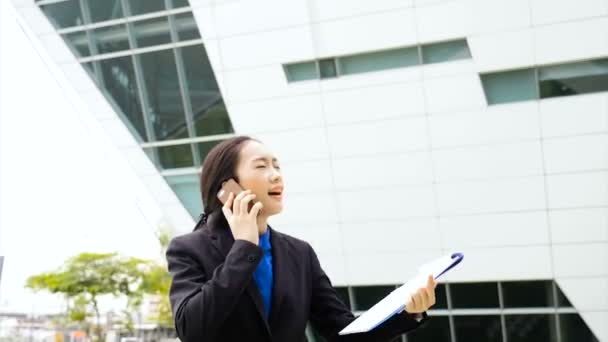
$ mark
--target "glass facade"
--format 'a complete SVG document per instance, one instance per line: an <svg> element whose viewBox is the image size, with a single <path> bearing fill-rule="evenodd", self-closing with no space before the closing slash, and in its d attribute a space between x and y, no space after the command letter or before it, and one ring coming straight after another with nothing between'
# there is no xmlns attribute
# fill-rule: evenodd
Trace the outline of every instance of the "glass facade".
<svg viewBox="0 0 608 342"><path fill-rule="evenodd" d="M436 289L436 305L428 312L430 319L420 328L394 341L409 342L457 342L478 341L509 342L599 342L553 280L536 280L530 281L488 282L472 283L441 283ZM397 285L337 287L338 295L357 315L367 310L397 287ZM324 341L312 325L308 325L307 334L309 342Z"/></svg>
<svg viewBox="0 0 608 342"><path fill-rule="evenodd" d="M424 64L429 64L447 62L471 58L470 51L466 40L460 39L452 41L377 51L317 60L285 64L284 69L288 82L293 82L316 79L324 79L355 74L409 67Z"/></svg>
<svg viewBox="0 0 608 342"><path fill-rule="evenodd" d="M65 0L49 3L42 2L39 7L68 45L154 163L161 171L188 168L185 176L166 179L194 218L202 212L197 179L202 162L211 148L234 132L231 122L193 15L187 0Z"/></svg>

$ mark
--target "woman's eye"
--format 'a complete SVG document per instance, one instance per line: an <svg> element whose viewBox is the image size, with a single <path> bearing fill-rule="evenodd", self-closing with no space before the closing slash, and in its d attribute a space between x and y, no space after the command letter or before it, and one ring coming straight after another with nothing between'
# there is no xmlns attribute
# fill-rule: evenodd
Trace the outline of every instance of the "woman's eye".
<svg viewBox="0 0 608 342"><path fill-rule="evenodd" d="M274 167L279 170L281 169L281 167L277 165L277 166Z"/></svg>
<svg viewBox="0 0 608 342"><path fill-rule="evenodd" d="M267 166L263 165L259 165L255 167L258 169L264 168Z"/></svg>

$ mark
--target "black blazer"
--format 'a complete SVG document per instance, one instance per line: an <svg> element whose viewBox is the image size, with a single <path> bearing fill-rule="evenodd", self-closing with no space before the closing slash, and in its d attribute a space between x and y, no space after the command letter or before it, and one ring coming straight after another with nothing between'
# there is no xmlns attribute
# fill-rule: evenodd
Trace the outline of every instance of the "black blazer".
<svg viewBox="0 0 608 342"><path fill-rule="evenodd" d="M367 333L339 336L338 332L355 319L348 307L340 300L329 279L322 269L314 251L308 243L271 229L274 282L270 318L266 320L261 296L252 276L263 254L259 246L244 240L234 240L222 213L213 213L201 228L173 239L166 253L169 270L172 276L170 299L178 337L184 342L198 342L267 341L279 342L306 341L305 328L309 320L328 341L388 341L421 325L406 312L397 314L375 329Z"/></svg>

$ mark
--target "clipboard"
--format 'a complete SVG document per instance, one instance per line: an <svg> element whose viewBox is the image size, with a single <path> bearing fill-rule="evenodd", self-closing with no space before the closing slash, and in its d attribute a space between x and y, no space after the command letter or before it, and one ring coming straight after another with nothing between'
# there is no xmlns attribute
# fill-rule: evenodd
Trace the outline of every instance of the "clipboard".
<svg viewBox="0 0 608 342"><path fill-rule="evenodd" d="M403 285L396 289L351 323L338 333L341 335L367 332L378 326L397 313L401 312L405 307L405 302L408 297L415 293L417 289L426 285L428 276L432 274L435 280L439 278L457 265L463 260L464 256L462 253L453 253L453 254L441 257L423 265L419 269L418 275L411 279Z"/></svg>

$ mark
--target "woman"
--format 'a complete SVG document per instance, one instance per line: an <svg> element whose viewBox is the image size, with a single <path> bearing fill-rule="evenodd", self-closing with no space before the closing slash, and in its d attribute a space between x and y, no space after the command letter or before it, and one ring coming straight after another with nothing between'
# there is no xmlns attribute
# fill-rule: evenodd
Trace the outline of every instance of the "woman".
<svg viewBox="0 0 608 342"><path fill-rule="evenodd" d="M222 142L211 150L204 162L201 180L201 190L205 213L193 232L173 239L167 251L168 268L172 276L170 297L177 333L182 342L274 341L279 342L305 341L305 328L309 320L328 341L388 341L420 325L426 317L425 311L435 303L435 281L430 276L427 286L422 288L411 298L404 298L407 309L395 315L370 332L340 336L338 332L355 319L348 307L340 300L329 279L322 269L314 251L308 243L274 230L267 225L268 218L282 211L283 180L278 162L267 146L252 138L241 136ZM238 194L231 193L223 206L217 196L224 183L231 178L237 181L245 191Z"/></svg>

